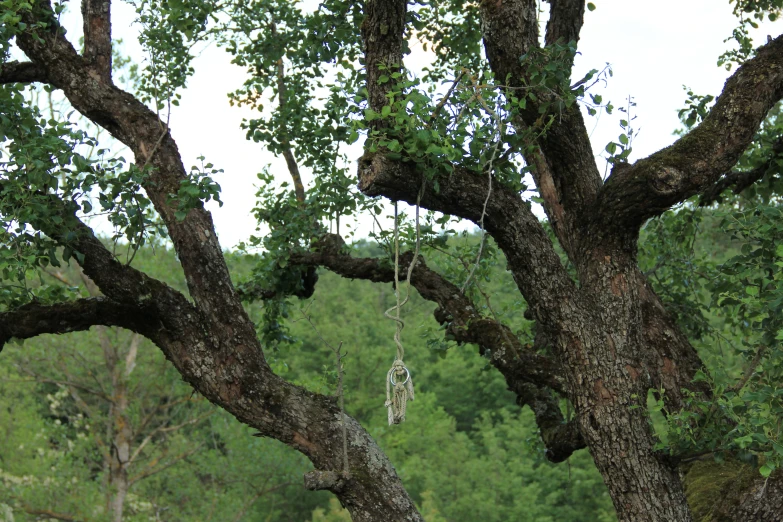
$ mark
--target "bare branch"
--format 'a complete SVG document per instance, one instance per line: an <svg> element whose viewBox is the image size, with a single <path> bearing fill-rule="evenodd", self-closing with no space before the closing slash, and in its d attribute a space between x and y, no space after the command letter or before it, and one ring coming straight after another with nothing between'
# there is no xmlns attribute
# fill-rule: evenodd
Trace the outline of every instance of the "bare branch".
<svg viewBox="0 0 783 522"><path fill-rule="evenodd" d="M84 33L84 47L83 56L89 67L96 72L98 77L107 83L111 83L112 67L111 16L111 0L82 0L82 10Z"/></svg>
<svg viewBox="0 0 783 522"><path fill-rule="evenodd" d="M50 305L31 303L12 311L0 312L0 348L11 339L26 339L45 334L61 334L76 331L84 331L95 325L119 326L140 332L148 332L151 328L146 324L156 322L151 311L118 302L102 297L97 297Z"/></svg>
<svg viewBox="0 0 783 522"><path fill-rule="evenodd" d="M45 69L37 64L30 62L20 62L13 61L0 64L0 84L19 83L48 83L48 77Z"/></svg>
<svg viewBox="0 0 783 522"><path fill-rule="evenodd" d="M676 204L713 186L723 174L730 170L751 142L759 126L769 111L783 96L783 34L757 50L756 56L745 63L727 80L723 92L706 118L701 124L672 145L634 164L614 169L599 195L598 214L590 225L594 240L619 231L625 236L635 237L640 226L648 219L660 214Z"/></svg>
<svg viewBox="0 0 783 522"><path fill-rule="evenodd" d="M529 405L534 412L544 441L548 449L547 457L555 463L564 460L573 452L585 446L576 426L566 427L558 401L549 389L567 394L560 369L552 359L536 353L522 344L509 328L498 321L481 315L459 288L431 269L419 258L411 276L411 283L422 297L439 305L435 312L435 319L447 326L449 334L459 343L470 343L478 345L480 350L503 375L510 390L515 393L520 406ZM366 280L374 282L393 282L394 270L373 258L356 258L344 251L345 243L337 234L325 234L314 246L316 251L291 253L290 264L312 267L322 266L345 278ZM400 256L400 270L406 271L413 255L409 252ZM271 295L275 293L251 288L247 295Z"/></svg>
<svg viewBox="0 0 783 522"><path fill-rule="evenodd" d="M475 308L470 300L453 284L431 269L420 259L412 272L411 283L424 299L437 303L440 307L435 313L437 321L450 324L450 331L460 343L476 343L510 382L519 380L549 387L562 392L564 388L557 366L551 359L535 353L524 347L508 327L492 319L482 316ZM356 258L342 252L343 242L339 235L327 234L316 244L317 252L295 253L291 254L290 263L308 266L322 266L346 278L367 280L375 282L393 282L393 268L384 266L375 258ZM400 256L400 270L407 270L412 258L411 252Z"/></svg>
<svg viewBox="0 0 783 522"><path fill-rule="evenodd" d="M32 515L45 517L49 519L53 519L58 520L65 522L81 522L84 520L77 517L68 514L56 512L52 510L43 509L39 509L33 508L29 506L24 506L23 508L26 513Z"/></svg>
<svg viewBox="0 0 783 522"><path fill-rule="evenodd" d="M555 362L524 347L509 328L496 320L484 317L477 311L469 299L454 285L432 270L420 259L412 272L411 283L419 292L422 297L439 304L434 316L442 324L447 324L449 332L457 342L478 344L480 350L503 375L510 390L517 395L517 401L520 406L529 405L534 412L544 442L547 448L547 457L554 462L560 462L586 445L575 423L565 423L557 399L547 388L565 393L565 385ZM370 280L376 282L392 282L394 276L393 269L382 265L377 259L365 258L355 258L343 252L344 243L338 235L326 235L316 244L317 252L299 253L292 254L290 262L307 266L323 266L345 278ZM413 258L409 252L401 256L400 269L404 271Z"/></svg>
<svg viewBox="0 0 783 522"><path fill-rule="evenodd" d="M177 463L198 452L204 445L203 443L190 450L176 456L162 465L157 466L158 462L154 461L147 469L128 480L129 485L132 485L148 477L158 473L164 471Z"/></svg>
<svg viewBox="0 0 783 522"><path fill-rule="evenodd" d="M277 63L277 76L278 102L281 120L279 132L280 136L279 140L286 163L294 185L296 197L299 203L303 203L305 199L305 192L298 166L290 144L290 140L288 130L288 123L285 117L284 117L288 100L287 91L287 86L285 80L285 67L282 56ZM276 24L272 21L271 28L272 35L276 35Z"/></svg>
<svg viewBox="0 0 783 522"><path fill-rule="evenodd" d="M766 346L761 345L757 348L757 352L745 370L740 380L733 386L728 388L728 391L738 392L741 391L753 375L761 362L762 358L766 351Z"/></svg>
<svg viewBox="0 0 783 522"><path fill-rule="evenodd" d="M727 174L711 187L706 190L702 195L699 202L700 206L706 206L714 203L725 190L731 189L734 194L738 194L755 183L763 179L766 174L771 172L777 167L777 163L783 155L783 135L772 144L770 158L761 165L748 171L733 171Z"/></svg>

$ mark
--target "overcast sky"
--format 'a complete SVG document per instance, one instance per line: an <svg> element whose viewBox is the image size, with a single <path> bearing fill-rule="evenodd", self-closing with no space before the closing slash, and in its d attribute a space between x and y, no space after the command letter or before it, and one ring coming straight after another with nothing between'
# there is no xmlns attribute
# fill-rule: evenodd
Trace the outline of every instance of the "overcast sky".
<svg viewBox="0 0 783 522"><path fill-rule="evenodd" d="M685 99L684 84L701 94L718 94L730 72L716 66L717 57L727 48L724 42L736 25L728 0L660 0L653 2L622 0L593 0L598 9L587 13L573 77L580 78L591 68L601 69L608 61L615 72L607 86L597 85L591 90L619 108L630 94L636 102L634 127L641 130L634 144L632 162L672 143L675 138L672 133L679 125L677 114ZM172 111L170 126L187 168L196 163L196 157L203 155L217 167L226 170L217 180L222 186L223 208L210 204L222 246L231 248L254 232L257 225L250 214L254 204L256 174L270 162L278 176L288 177L284 161L269 154L259 145L246 140L240 125L243 118L257 117L252 111L229 106L226 94L240 87L245 77L244 69L231 64L227 53L213 45L202 50L194 63L195 72L182 96L181 104ZM132 23L135 16L132 7L122 2L113 2L113 36L125 40L124 52L140 61L143 56L137 40L138 28ZM620 116L604 116L587 119L596 155L600 156L607 142L618 139ZM766 41L767 34L776 36L783 31L783 23L766 23L755 33L757 44ZM414 55L405 62L413 70L427 59L419 50L414 50ZM72 13L70 38L80 32L78 13ZM599 157L597 161L602 173L607 163Z"/></svg>

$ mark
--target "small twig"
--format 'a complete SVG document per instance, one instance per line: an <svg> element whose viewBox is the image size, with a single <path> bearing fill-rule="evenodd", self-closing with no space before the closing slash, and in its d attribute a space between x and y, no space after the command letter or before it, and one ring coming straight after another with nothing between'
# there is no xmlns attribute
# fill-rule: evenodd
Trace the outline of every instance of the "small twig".
<svg viewBox="0 0 783 522"><path fill-rule="evenodd" d="M497 112L490 109L481 96L477 97L485 110L490 113L495 121L497 126L496 130L498 138L493 147L491 156L484 166L487 172L488 178L488 191L484 201L480 220L481 238L478 252L475 263L471 269L466 280L461 289L461 294L465 292L480 262L483 252L486 236L484 221L489 200L492 193L492 175L493 165L495 161L503 133L503 124L501 119Z"/></svg>
<svg viewBox="0 0 783 522"><path fill-rule="evenodd" d="M167 101L168 105L167 119L165 125L162 125L162 133L155 144L152 150L147 157L143 166L142 167L142 172L148 165L160 146L164 138L169 131L169 127L171 111L171 106L170 99Z"/></svg>
<svg viewBox="0 0 783 522"><path fill-rule="evenodd" d="M765 353L767 347L765 345L761 345L754 356L739 382L734 386L728 389L728 391L739 392L747 383L760 363L764 353Z"/></svg>
<svg viewBox="0 0 783 522"><path fill-rule="evenodd" d="M342 435L343 455L342 472L344 477L348 477L350 473L348 458L347 429L344 402L343 377L344 375L342 360L346 355L341 353L343 342L341 340L336 348L325 339L306 312L314 300L309 303L305 309L299 309L304 319L308 322L316 334L324 344L335 354L337 371L337 388L336 393L338 400L341 416L341 427Z"/></svg>
<svg viewBox="0 0 783 522"><path fill-rule="evenodd" d="M143 166L141 170L143 171L149 164L154 155L157 151L169 130L168 127L168 120L164 129L150 153L147 157Z"/></svg>
<svg viewBox="0 0 783 522"><path fill-rule="evenodd" d="M432 113L431 112L430 120L425 128L430 128L434 122L436 118L451 96L455 90L461 80L466 73L464 68L456 77L445 95L436 106Z"/></svg>
<svg viewBox="0 0 783 522"><path fill-rule="evenodd" d="M55 279L66 285L71 286L73 286L71 282L64 276L57 272L52 272L46 269L43 269L43 272Z"/></svg>
<svg viewBox="0 0 783 522"><path fill-rule="evenodd" d="M342 358L345 356L340 353L342 345L342 340L338 346L337 350L334 352L336 357L336 363L338 375L337 393L341 415L341 426L343 442L343 475L348 477L349 471L347 437L347 432L345 412L343 386L343 371Z"/></svg>

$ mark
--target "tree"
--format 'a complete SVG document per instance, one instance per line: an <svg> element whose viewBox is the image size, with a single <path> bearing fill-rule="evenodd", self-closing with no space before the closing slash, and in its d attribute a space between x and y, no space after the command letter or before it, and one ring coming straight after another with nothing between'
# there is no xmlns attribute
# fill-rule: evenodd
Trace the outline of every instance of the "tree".
<svg viewBox="0 0 783 522"><path fill-rule="evenodd" d="M286 339L277 319L286 314L286 295L312 296L320 266L345 277L391 283L396 273L388 257L358 258L348 252L340 235L325 233L323 220L379 208L378 197L407 202L438 213L427 217L447 224L451 216L477 223L495 242L481 240L462 287L412 253L400 255L399 268L423 298L437 303L436 317L452 341L477 344L523 405L531 406L550 459L557 462L587 446L606 484L620 520L692 520L677 466L695 455L661 450L645 402L651 389L671 424L685 431L704 418L720 417L719 428L731 431L737 419L717 416L725 392L714 387L699 354L638 265L638 240L643 224L686 200L761 177L734 168L783 94L783 36L754 50L742 29L735 33L741 49L726 59L740 64L709 111L702 103L703 120L671 146L630 165L631 128L606 149L613 167L606 181L598 173L581 108L611 110L587 90L599 71L571 84L571 69L587 4L579 0L551 0L543 39L539 35L539 14L534 0L422 2L368 0L363 3L327 0L309 14L286 0L231 3L138 1L142 40L151 56L133 96L112 83L111 2L83 0L84 48L79 54L57 22L63 3L10 1L3 6L2 128L8 149L0 190L0 211L5 223L4 277L22 281L39 266L74 259L104 295L79 299L42 287L6 286L0 321L0 341L116 325L150 338L197 391L267 437L278 439L305 454L316 468L304 481L310 489L330 489L356 520L422 520L389 461L358 422L344 415L335 398L314 393L276 376L268 362L269 350ZM190 44L215 36L252 73L233 101L260 107L262 94L272 91L278 104L272 115L247 122L249 136L285 157L295 188L290 194L262 188L257 216L271 231L255 242L267 249L252 279L236 291L203 201L219 197L209 166L187 172L165 121L159 115L190 75ZM100 205L136 249L160 226L172 241L188 284L187 296L133 267L132 256L116 257L84 222L98 188ZM24 99L24 84L33 81L61 91L76 110L132 150L136 164L86 159L78 147L95 141L66 122L45 119ZM496 244L536 326L535 343L525 343L497 319L475 276ZM734 520L773 520L783 507L777 451L781 433L770 432L751 446L767 459L750 487L765 493L744 495L729 511ZM415 34L434 49L439 60L421 79L411 78L402 67L409 35ZM358 193L339 148L361 134L367 137L358 168ZM776 17L782 6L775 0L736 3L736 12ZM779 326L769 314L755 323L770 354L776 353ZM529 172L548 219L542 224L521 194ZM258 333L242 305L242 299L265 298L265 319ZM443 237L415 225L408 233L428 249L443 247ZM769 356L761 350L733 391L740 392ZM747 296L775 293L780 280L771 272ZM305 193L298 162L315 173L314 185ZM761 176L777 171L779 148L774 147ZM558 398L572 404L576 417L566 421ZM12 39L28 59L9 60ZM316 82L328 83L328 94L318 91ZM486 298L486 315L475 298ZM775 266L777 251L763 265Z"/></svg>
<svg viewBox="0 0 783 522"><path fill-rule="evenodd" d="M93 332L81 332L66 336L41 336L25 343L25 350L6 354L0 380L3 435L0 445L0 504L14 512L2 520L36 520L42 517L63 520L147 520L152 518L171 520L222 520L231 512L230 520L271 517L277 520L305 520L319 498L301 489L301 475L308 468L302 457L272 440L249 437L249 429L192 392L158 350L154 350L137 334L114 328L96 327ZM137 253L136 263L166 280L179 271L172 252L161 249L154 257L147 251ZM72 287L81 280L78 267L49 269L46 276ZM86 277L81 285L86 295L95 288Z"/></svg>

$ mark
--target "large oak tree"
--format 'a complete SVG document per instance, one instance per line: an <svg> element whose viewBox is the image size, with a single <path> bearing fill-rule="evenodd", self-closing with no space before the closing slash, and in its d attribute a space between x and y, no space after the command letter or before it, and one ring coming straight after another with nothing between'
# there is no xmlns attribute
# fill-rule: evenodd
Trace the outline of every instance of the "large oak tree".
<svg viewBox="0 0 783 522"><path fill-rule="evenodd" d="M151 57L133 95L114 84L110 0L83 0L84 45L80 53L58 24L63 5L44 0L3 2L2 130L7 152L0 182L0 211L5 225L6 279L45 263L74 259L100 290L100 297L70 298L54 292L6 289L0 320L0 348L10 340L108 326L124 327L153 341L195 390L265 436L275 438L305 454L317 469L305 478L307 487L333 491L356 521L422 520L388 459L358 422L343 415L337 401L285 381L271 370L263 351L278 340L273 317L289 295L311 296L318 266L347 277L391 283L395 272L387 259L353 258L338 235L325 233L324 218L375 208L378 196L479 224L501 251L537 330L535 343L525 343L491 313L485 314L461 285L407 252L399 260L403 274L413 261L411 283L422 297L437 304L436 317L453 341L477 344L523 405L532 407L550 461L564 461L573 451L588 448L607 486L621 520L691 521L678 465L687 456L658 450L645 402L654 389L668 412L687 411L713 395L701 358L638 266L637 243L643 224L697 194L714 199L724 188L749 186L768 172L732 171L783 94L783 35L746 54L702 122L667 148L628 164L626 140L609 148L613 169L605 180L598 172L582 109L602 104L585 92L593 78L571 81L571 69L587 7L583 0L551 0L544 25L535 0L433 1L423 5L405 0L326 1L310 15L285 2L138 1L143 42ZM166 119L158 115L190 75L190 44L215 37L251 72L247 84L234 95L234 101L258 107L263 93L273 91L276 110L247 123L248 135L284 157L295 188L288 196L265 192L257 216L269 224L269 236L258 240L269 252L255 279L236 290L204 202L217 194L208 175L186 171ZM132 259L122 260L84 223L96 200L135 247L157 226L166 228L189 286L187 296L133 268ZM131 149L135 165L81 155L78 147L92 140L70 124L44 119L22 94L29 82L62 92L76 111ZM760 475L723 513L735 520L775 520L783 510L783 485L778 471L766 480ZM433 47L439 59L422 80L445 88L430 90L404 72L404 61L411 34ZM340 143L354 141L357 130L368 137L358 163L358 181L341 166ZM260 329L249 320L241 299L267 298L270 321ZM545 226L522 196L525 173L531 176L547 218ZM740 2L739 10L780 10L775 2ZM314 173L317 181L307 193L299 172L300 162ZM562 399L573 405L576 416L567 422L559 406ZM12 41L27 60L10 60Z"/></svg>

